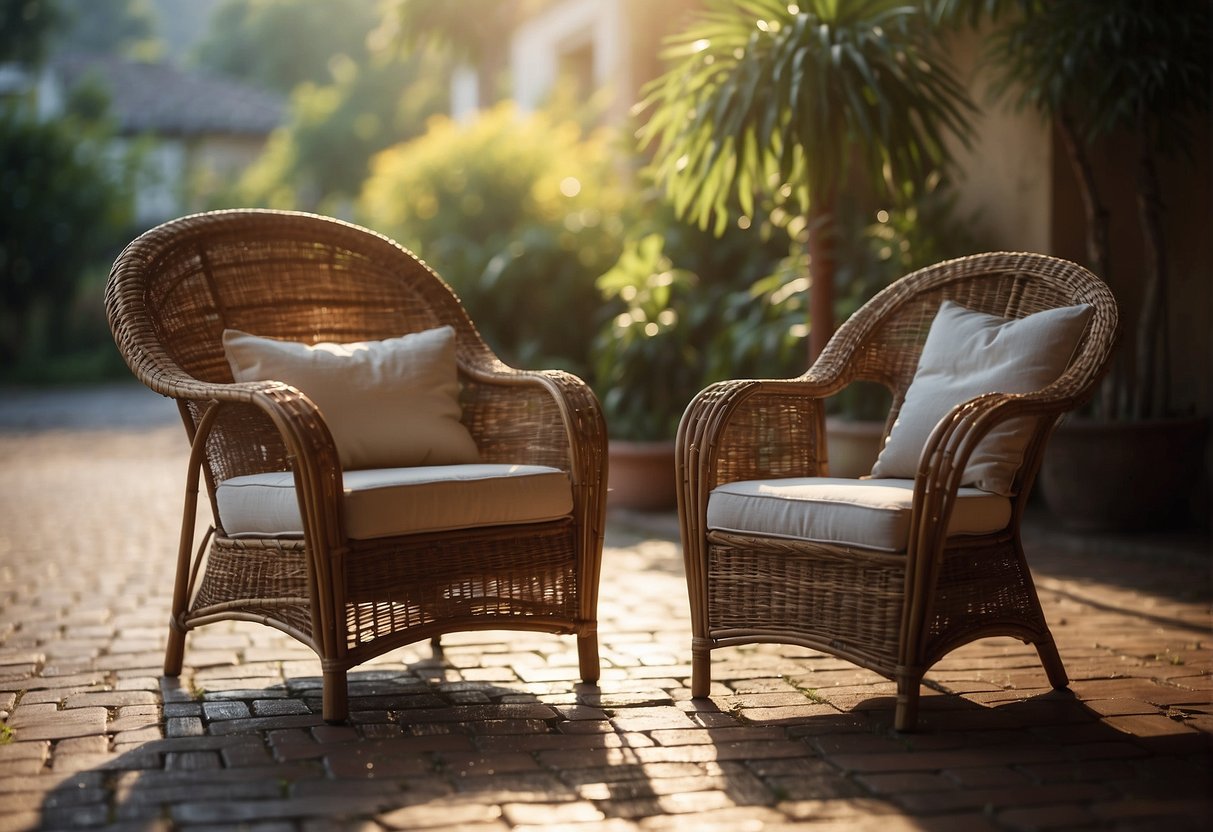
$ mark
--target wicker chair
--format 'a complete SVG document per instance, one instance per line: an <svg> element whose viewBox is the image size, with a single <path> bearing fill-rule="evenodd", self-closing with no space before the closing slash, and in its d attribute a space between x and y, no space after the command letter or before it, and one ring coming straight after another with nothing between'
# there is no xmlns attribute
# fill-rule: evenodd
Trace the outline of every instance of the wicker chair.
<svg viewBox="0 0 1213 832"><path fill-rule="evenodd" d="M310 214L234 209L172 220L137 237L116 260L106 289L106 309L116 343L135 375L150 388L177 401L191 445L165 673L173 677L182 670L186 631L222 619L257 621L285 632L314 649L323 666L323 718L336 722L348 718L347 669L403 645L452 631L496 629L576 634L581 677L590 684L599 678L596 611L605 511L605 428L597 400L584 382L562 371L518 371L502 364L486 346L451 289L427 266L389 239L357 226ZM347 531L346 504L349 481L321 412L306 394L277 380L234 382L221 337L226 328L305 343L375 341L443 326L453 327L462 422L475 441L481 463L554 467L571 509L558 518L504 525L482 516L468 527L358 539ZM297 535L228 535L215 491L230 478L285 471L303 529ZM192 554L200 475L205 481L215 522L196 554Z"/></svg>
<svg viewBox="0 0 1213 832"><path fill-rule="evenodd" d="M986 636L1011 636L1035 645L1052 686L1063 689L1069 682L1039 603L1020 541L1019 524L1048 439L1060 416L1088 398L1106 366L1118 332L1118 313L1111 293L1099 279L1077 265L1039 254L990 253L944 262L906 276L881 292L841 326L808 373L790 380L730 380L707 387L688 406L678 433L679 514L692 616L693 696L709 695L711 649L762 641L800 645L848 660L897 682L896 730L915 729L921 678L937 660L961 645ZM1087 303L1094 308L1065 371L1054 382L1027 394L988 393L954 407L936 426L920 455L916 475L902 481L905 497L901 546L889 552L830 537L809 539L758 529L723 528L708 512L724 485L746 482L773 489L792 478L828 477L823 402L854 381L880 382L894 394L884 439L896 422L937 309L948 298L966 309L1010 319L1045 310ZM1001 519L979 533L948 534L951 516L971 493L959 486L968 459L989 429L1015 418L1026 444ZM890 481L863 479L841 482L844 487L869 489ZM791 515L812 509L790 507Z"/></svg>

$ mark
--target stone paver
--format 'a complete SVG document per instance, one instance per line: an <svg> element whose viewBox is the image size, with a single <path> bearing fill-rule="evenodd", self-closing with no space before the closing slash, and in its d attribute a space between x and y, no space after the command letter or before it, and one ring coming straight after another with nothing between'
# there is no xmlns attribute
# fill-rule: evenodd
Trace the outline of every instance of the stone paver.
<svg viewBox="0 0 1213 832"><path fill-rule="evenodd" d="M320 668L309 651L276 631L253 624L224 623L190 634L183 677L160 679L185 459L184 439L172 404L134 386L58 393L0 392L0 830L86 828L315 830L581 830L585 832L659 832L663 830L918 830L1209 829L1213 824L1213 662L1208 555L1184 540L1071 538L1038 524L1026 536L1041 595L1071 679L1071 693L1050 691L1033 650L1011 639L986 639L947 656L929 673L919 734L892 733L892 687L886 680L834 658L791 647L761 645L716 651L711 700L689 698L689 614L672 517L611 516L600 603L601 685L580 685L573 640L540 634L483 632L448 635L437 657L427 643L412 645L350 672L351 722L329 727L320 718Z"/></svg>

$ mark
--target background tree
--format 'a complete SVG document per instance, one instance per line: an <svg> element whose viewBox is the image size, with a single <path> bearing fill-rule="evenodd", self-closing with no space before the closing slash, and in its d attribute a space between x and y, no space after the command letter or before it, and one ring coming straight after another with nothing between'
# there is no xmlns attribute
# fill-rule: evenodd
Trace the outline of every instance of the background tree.
<svg viewBox="0 0 1213 832"><path fill-rule="evenodd" d="M447 67L432 55L404 57L378 51L359 64L345 58L333 61L334 80L327 84L302 83L292 94L288 122L272 135L265 153L246 173L235 192L220 197L233 204L261 204L276 207L347 213L341 204L355 199L370 173L370 159L378 152L422 134L428 119L444 111L447 100Z"/></svg>
<svg viewBox="0 0 1213 832"><path fill-rule="evenodd" d="M689 29L671 40L666 56L671 68L647 88L642 107L650 117L640 133L642 143L653 146L653 166L679 213L720 232L734 216L752 217L760 200L770 201L773 219L784 217L793 236L806 239L809 257L810 358L816 358L833 332L836 217L841 192L856 183L892 187L923 181L946 162L945 132L966 138L969 103L961 85L930 48L930 16L923 7L892 0L805 0L798 5L780 0L708 0L708 10Z"/></svg>
<svg viewBox="0 0 1213 832"><path fill-rule="evenodd" d="M39 360L69 345L69 308L90 269L106 266L129 228L132 204L125 184L129 168L106 147L111 133L105 119L108 104L103 92L91 86L74 94L68 102L69 116L40 122L19 100L0 103L0 365L8 374L26 363ZM4 26L0 28L0 53L29 67L58 45L53 38L70 20L71 5L34 0L0 0ZM122 9L111 4L94 4L109 7L116 20Z"/></svg>
<svg viewBox="0 0 1213 832"><path fill-rule="evenodd" d="M525 115L503 102L465 125L445 117L435 118L423 136L377 154L357 207L364 222L416 251L456 289L485 338L506 362L521 367L559 367L588 378L589 350L603 304L593 281L619 258L628 202L607 134L586 135L576 123L541 113Z"/></svg>
<svg viewBox="0 0 1213 832"><path fill-rule="evenodd" d="M1131 0L945 0L937 9L942 18L976 23L988 18L998 23L987 58L996 70L994 92L1015 95L1017 103L1035 110L1055 125L1072 167L1084 208L1088 265L1107 281L1116 267L1109 230L1110 213L1091 152L1100 141L1116 135L1133 137L1137 150L1137 212L1145 247L1143 294L1136 321L1134 350L1121 350L1121 358L1132 366L1114 375L1100 397L1103 414L1137 418L1165 413L1170 406L1166 298L1169 270L1158 161L1172 152L1191 154L1193 128L1208 121L1212 80L1210 6L1206 0L1181 0L1148 6Z"/></svg>
<svg viewBox="0 0 1213 832"><path fill-rule="evenodd" d="M394 43L407 52L415 52L422 49L444 51L457 62L464 62L474 67L477 74L477 88L480 108L486 108L497 100L502 70L507 64L509 41L507 35L527 5L535 5L534 0L496 0L469 5L448 0L390 0L382 26L375 37L382 43Z"/></svg>
<svg viewBox="0 0 1213 832"><path fill-rule="evenodd" d="M69 119L40 123L8 111L0 116L0 247L0 366L11 367L37 350L33 321L46 321L46 340L51 348L61 345L67 307L87 268L112 257L117 240L130 224L130 201L114 175L113 167L99 143L88 139L89 127Z"/></svg>
<svg viewBox="0 0 1213 832"><path fill-rule="evenodd" d="M226 0L215 12L207 34L197 48L194 61L202 67L287 94L303 83L326 85L333 81L334 61L360 64L368 58L367 35L380 23L379 0Z"/></svg>
<svg viewBox="0 0 1213 832"><path fill-rule="evenodd" d="M55 0L0 0L0 64L11 62L24 65L36 65L44 56L50 34L63 24L63 11Z"/></svg>
<svg viewBox="0 0 1213 832"><path fill-rule="evenodd" d="M146 60L158 58L163 48L156 35L156 13L149 0L54 0L61 8L65 23L61 36L56 38L55 51L72 54L76 53L117 55Z"/></svg>

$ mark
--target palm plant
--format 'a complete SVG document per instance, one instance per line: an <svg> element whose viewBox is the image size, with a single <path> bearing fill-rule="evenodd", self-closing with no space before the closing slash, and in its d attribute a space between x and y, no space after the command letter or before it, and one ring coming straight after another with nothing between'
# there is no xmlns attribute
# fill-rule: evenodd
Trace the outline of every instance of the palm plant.
<svg viewBox="0 0 1213 832"><path fill-rule="evenodd" d="M1136 344L1126 357L1135 362L1129 373L1119 377L1120 387L1106 386L1102 404L1106 415L1121 414L1137 418L1167 410L1169 402L1166 332L1168 267L1162 200L1157 164L1163 152L1191 150L1191 133L1187 128L1208 115L1210 107L1210 6L1207 0L1181 0L1160 4L1143 4L1135 0L1019 0L1016 11L998 29L989 55L998 71L996 91L1018 90L1019 103L1034 108L1055 124L1075 174L1086 215L1087 256L1091 267L1107 280L1110 276L1109 213L1089 151L1098 140L1112 134L1136 135L1138 159L1138 219L1146 246L1145 279L1136 328ZM1003 17L997 0L946 0L947 12Z"/></svg>
<svg viewBox="0 0 1213 832"><path fill-rule="evenodd" d="M946 162L945 133L967 141L969 101L951 70L929 51L929 15L923 7L895 0L708 0L708 8L688 30L671 38L664 56L671 66L647 87L638 110L650 116L638 134L643 145L653 147L654 174L665 186L678 214L719 233L736 217L746 226L760 201L775 221L785 222L790 233L807 244L809 259L810 359L818 355L833 332L836 214L842 192L858 182L892 187L921 181Z"/></svg>

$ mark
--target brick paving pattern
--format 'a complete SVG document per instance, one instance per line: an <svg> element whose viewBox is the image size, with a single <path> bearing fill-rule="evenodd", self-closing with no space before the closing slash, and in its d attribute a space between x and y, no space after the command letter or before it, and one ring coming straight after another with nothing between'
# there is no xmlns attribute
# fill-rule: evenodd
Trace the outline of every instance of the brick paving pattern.
<svg viewBox="0 0 1213 832"><path fill-rule="evenodd" d="M320 719L320 666L309 650L271 629L251 624L219 624L193 632L187 640L186 671L178 680L160 677L186 455L172 405L134 390L103 388L58 396L0 392L0 831L33 829L354 830L795 830L1160 830L1213 828L1213 664L1208 553L1032 533L1029 551L1046 610L1072 681L1071 693L1050 691L1033 650L1010 639L988 639L953 653L929 673L918 734L891 732L893 685L871 673L804 649L767 645L716 651L710 701L689 698L689 614L672 518L611 517L600 606L603 679L599 686L580 685L572 638L516 632L448 635L438 655L426 643L403 649L350 672L351 724L331 727Z"/></svg>

